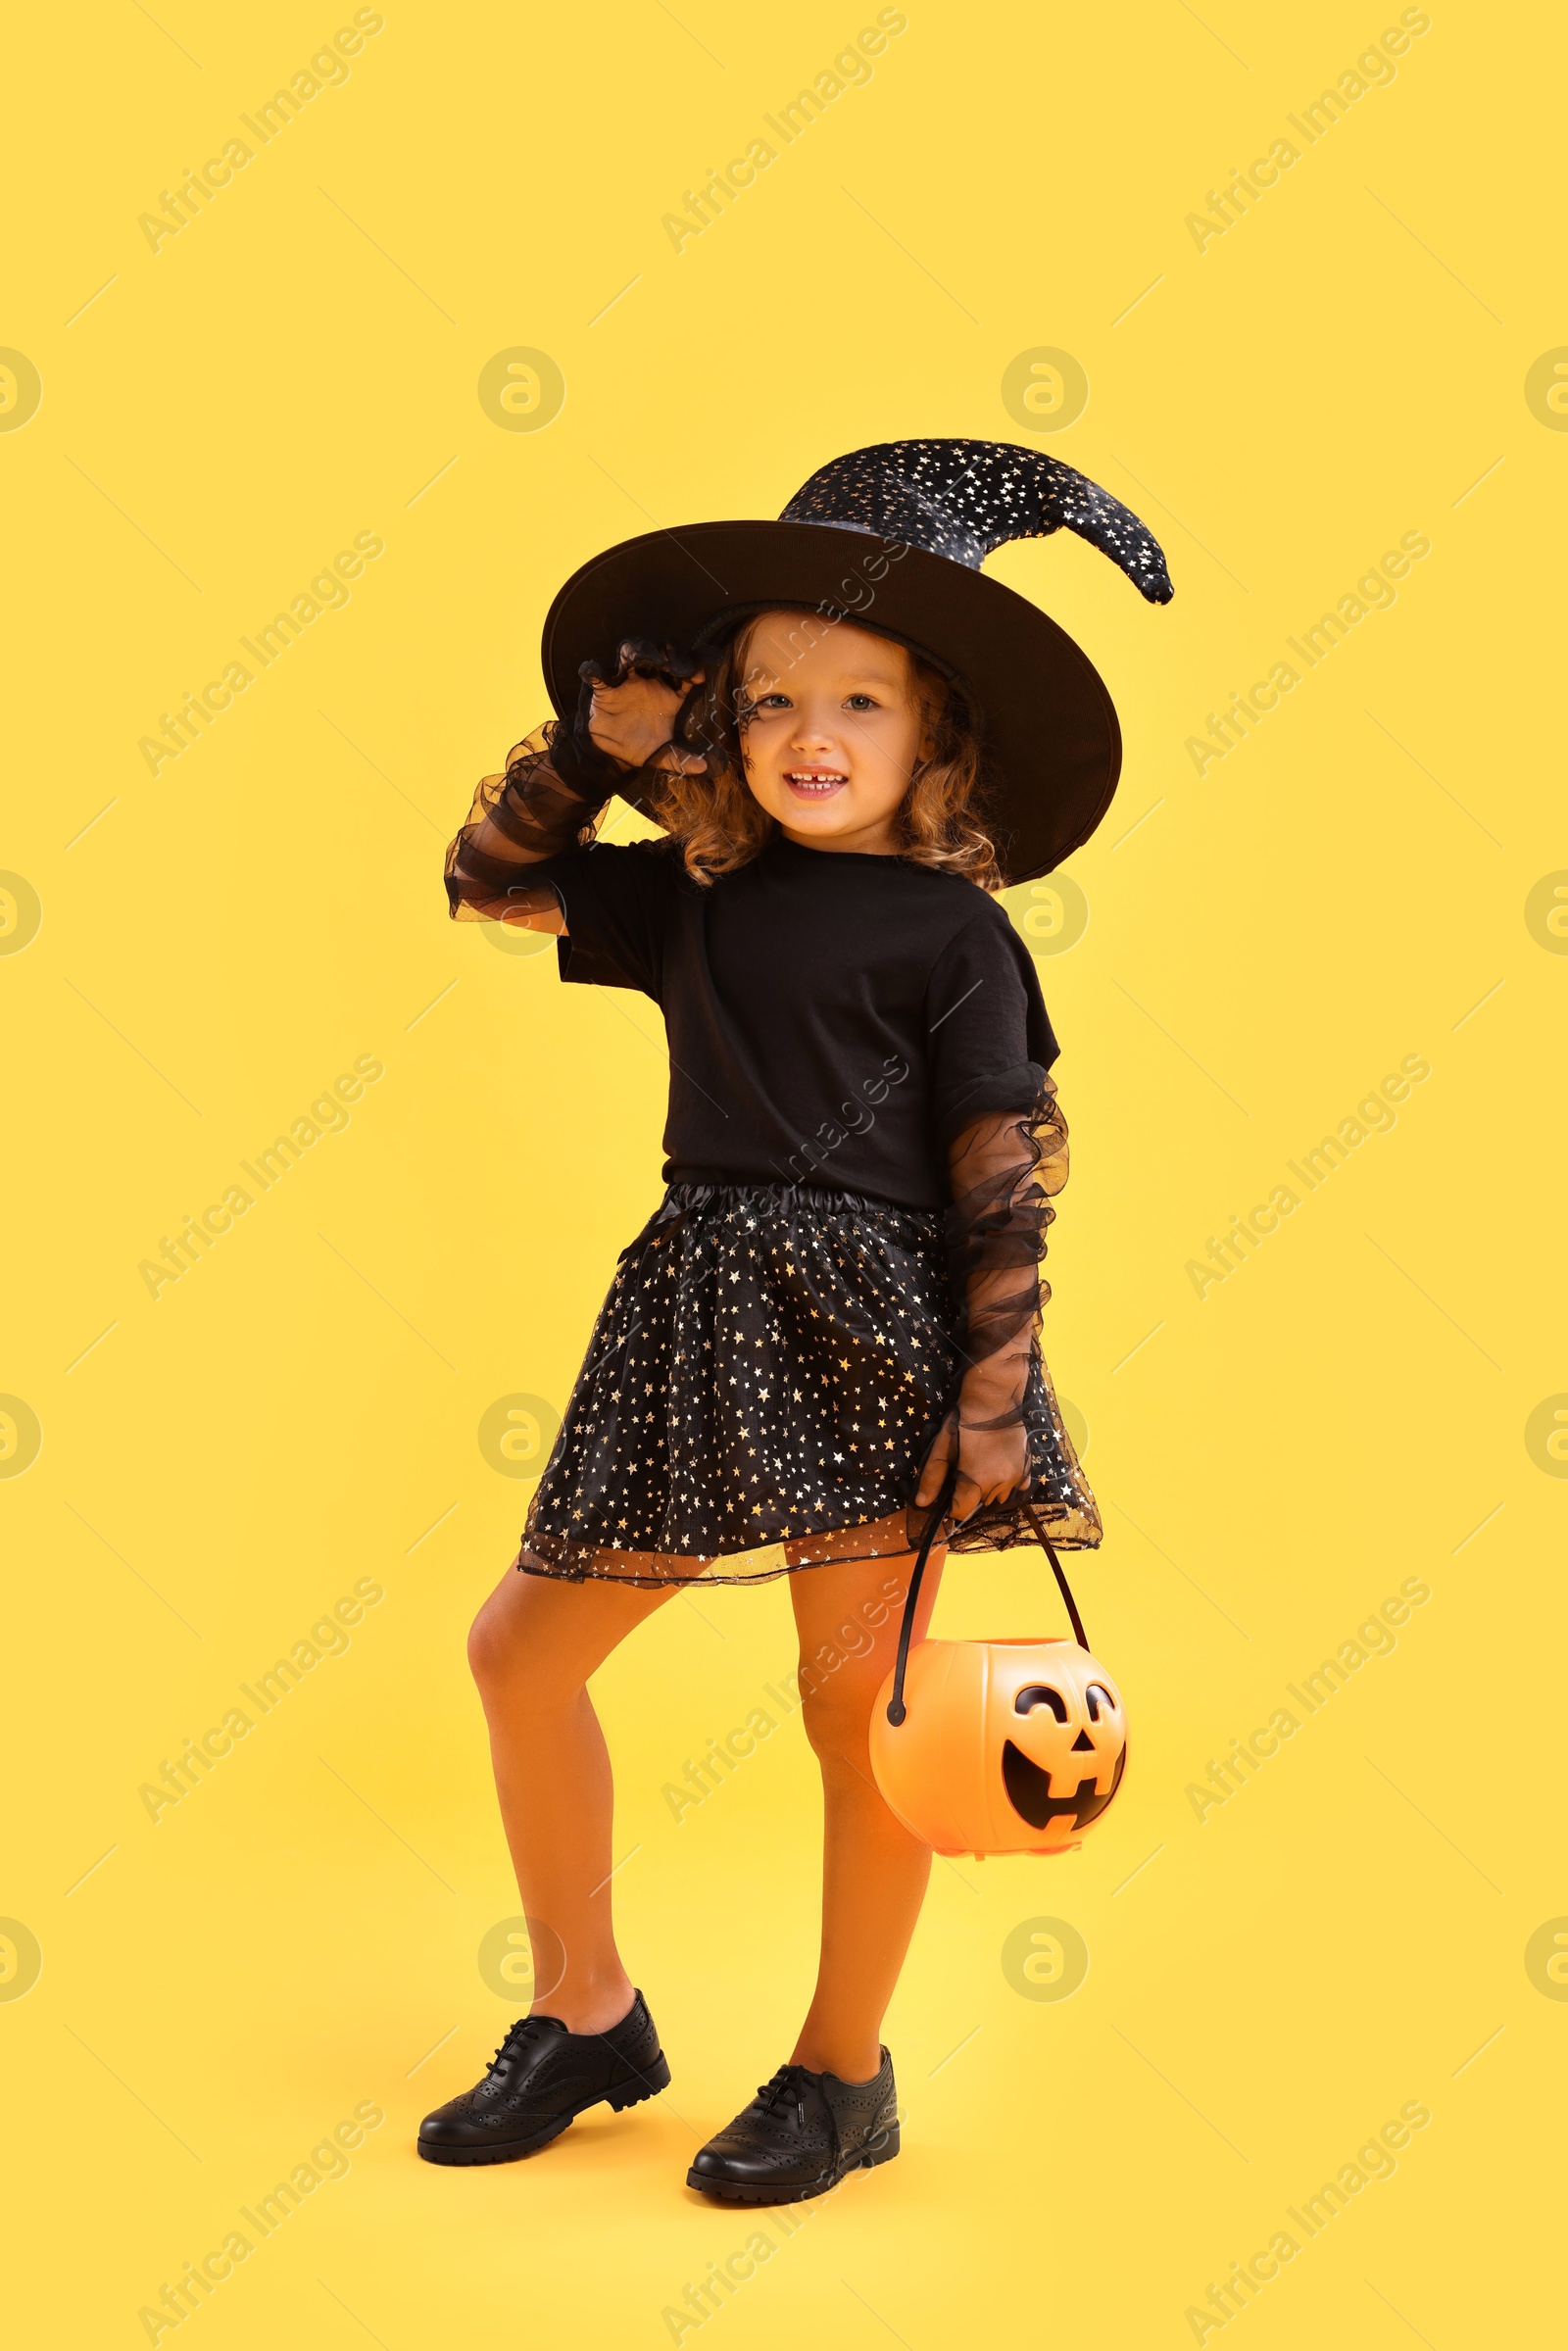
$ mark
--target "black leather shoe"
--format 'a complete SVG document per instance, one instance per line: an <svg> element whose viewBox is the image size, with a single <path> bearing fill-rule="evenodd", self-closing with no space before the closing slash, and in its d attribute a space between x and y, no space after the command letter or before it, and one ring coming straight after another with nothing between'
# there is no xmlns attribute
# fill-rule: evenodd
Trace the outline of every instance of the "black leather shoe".
<svg viewBox="0 0 1568 2351"><path fill-rule="evenodd" d="M744 2111L701 2150L688 2174L688 2185L724 2199L760 2204L804 2200L835 2186L850 2171L888 2162L900 2152L900 2130L892 2060L885 2046L879 2073L865 2083L846 2083L829 2072L814 2074L795 2064L783 2066Z"/></svg>
<svg viewBox="0 0 1568 2351"><path fill-rule="evenodd" d="M426 2117L419 2130L416 2152L426 2161L448 2165L478 2165L514 2161L537 2151L564 2131L580 2112L602 2101L619 2111L651 2097L669 2083L670 2072L641 1991L624 2019L602 2034L574 2034L558 2019L542 2015L519 2020L510 2031L481 2082Z"/></svg>

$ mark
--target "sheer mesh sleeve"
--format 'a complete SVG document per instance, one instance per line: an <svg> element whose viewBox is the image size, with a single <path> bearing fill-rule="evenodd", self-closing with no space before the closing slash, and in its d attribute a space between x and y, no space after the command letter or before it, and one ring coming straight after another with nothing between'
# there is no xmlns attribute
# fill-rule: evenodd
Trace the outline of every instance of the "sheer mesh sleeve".
<svg viewBox="0 0 1568 2351"><path fill-rule="evenodd" d="M558 895L546 880L528 878L527 867L592 843L599 811L611 796L654 772L605 750L593 732L597 693L611 694L634 678L657 679L677 700L690 692L697 665L692 656L647 638L622 638L609 665L591 660L581 664L579 702L571 717L552 719L510 752L505 774L482 778L467 822L449 849L445 872L450 910L455 919L505 919L509 913L559 911Z"/></svg>
<svg viewBox="0 0 1568 2351"><path fill-rule="evenodd" d="M1052 1079L1044 1077L1034 1102L1022 1109L987 1112L963 1128L950 1149L950 1177L954 1198L946 1219L949 1263L957 1311L956 1342L962 1373L957 1409L961 1428L1004 1428L1021 1423L1030 1365L1039 1359L1038 1321L1051 1291L1040 1270L1054 1210L1050 1203L1068 1179L1068 1135Z"/></svg>
<svg viewBox="0 0 1568 2351"><path fill-rule="evenodd" d="M557 895L546 883L529 884L528 867L592 840L595 820L618 774L590 778L563 741L563 724L557 720L535 731L509 754L505 772L481 778L468 818L449 848L444 873L451 913L456 920L503 919L508 912L557 910Z"/></svg>

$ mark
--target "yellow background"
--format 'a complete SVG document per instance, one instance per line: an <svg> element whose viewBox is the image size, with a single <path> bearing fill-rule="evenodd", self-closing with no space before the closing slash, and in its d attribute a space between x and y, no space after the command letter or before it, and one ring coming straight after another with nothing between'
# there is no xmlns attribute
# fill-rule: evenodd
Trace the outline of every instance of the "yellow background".
<svg viewBox="0 0 1568 2351"><path fill-rule="evenodd" d="M479 1940L515 1912L462 1636L512 1551L529 1490L480 1453L479 1420L503 1396L564 1401L614 1255L657 1200L662 1066L652 1005L557 986L550 963L446 922L439 860L478 774L543 713L537 626L559 580L598 547L658 522L769 513L833 454L900 434L1033 439L1132 502L1165 543L1179 592L1161 612L1066 533L996 560L1092 652L1123 712L1127 771L1111 816L1070 869L1091 909L1079 943L1042 960L1076 1164L1053 1244L1048 1352L1090 1436L1108 1540L1078 1579L1091 1636L1129 1694L1134 1762L1114 1812L1062 1862L942 1865L891 2020L907 2152L822 2207L688 2344L1186 2343L1203 2296L1411 2100L1432 2122L1224 2330L1269 2346L1541 2339L1567 2012L1529 1938L1566 1912L1554 1719L1565 1484L1529 1417L1563 1391L1561 954L1528 896L1567 863L1554 733L1563 440L1525 375L1560 343L1558 24L1453 4L1239 222L1200 251L1185 220L1398 18L1365 6L985 10L913 0L906 32L702 235L675 252L661 220L875 17L818 0L768 11L701 0L585 12L389 4L382 32L179 233L152 251L137 220L323 45L330 13L161 4L38 15L15 42L4 342L37 367L43 404L0 444L7 498L8 803L0 863L38 893L42 929L0 964L7 1053L9 1260L0 1387L37 1414L43 1449L0 1489L7 1551L7 1915L38 1938L43 1974L1 2012L16 2339L108 2346L147 2339L137 2314L363 2101L388 2120L166 2344L666 2343L664 2312L755 2225L683 2190L689 2153L785 2055L815 1954L815 1771L795 1721L678 1825L662 1791L793 1662L782 1585L673 1603L600 1678L617 1775L622 1941L671 2054L670 2095L505 2170L435 2172L411 2152L420 2113L474 2078L518 2005L480 1980ZM1410 529L1433 551L1245 743L1199 777L1185 742ZM151 775L137 743L364 530L386 551L197 744ZM364 1577L386 1597L181 1803L150 1821L137 1789ZM364 1053L386 1074L182 1280L150 1298L139 1265ZM1433 1073L1254 1255L1200 1300L1185 1267L1410 1053ZM1187 1791L1409 1577L1432 1597L1252 1781L1200 1822ZM1059 1624L1036 1557L954 1569L938 1629L983 1635ZM475 391L487 362L526 346L560 366L565 405L543 430L501 430ZM1074 356L1091 397L1064 430L1026 429L1002 401L1008 365L1041 346ZM1021 1997L1002 1947L1038 1918L1065 1919L1091 1955L1070 1999Z"/></svg>

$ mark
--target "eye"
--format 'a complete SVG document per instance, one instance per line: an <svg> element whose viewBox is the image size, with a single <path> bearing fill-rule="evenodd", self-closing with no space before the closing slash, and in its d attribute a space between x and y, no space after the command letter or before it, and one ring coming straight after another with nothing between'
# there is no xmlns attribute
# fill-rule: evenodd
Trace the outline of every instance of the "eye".
<svg viewBox="0 0 1568 2351"><path fill-rule="evenodd" d="M1067 1708L1059 1692L1048 1686L1032 1685L1019 1690L1014 1701L1014 1713L1025 1716L1040 1705L1048 1706L1057 1723L1064 1724L1068 1721Z"/></svg>
<svg viewBox="0 0 1568 2351"><path fill-rule="evenodd" d="M1105 1712L1113 1714L1115 1703L1109 1692L1103 1686L1093 1683L1087 1686L1085 1694L1089 1720L1094 1723L1100 1721L1100 1701L1103 1701Z"/></svg>
<svg viewBox="0 0 1568 2351"><path fill-rule="evenodd" d="M750 706L755 710L762 710L770 708L786 709L792 707L787 696L781 692L775 691L755 699Z"/></svg>
<svg viewBox="0 0 1568 2351"><path fill-rule="evenodd" d="M858 710L868 710L879 707L873 697L866 693L857 693L846 697L846 707Z"/></svg>

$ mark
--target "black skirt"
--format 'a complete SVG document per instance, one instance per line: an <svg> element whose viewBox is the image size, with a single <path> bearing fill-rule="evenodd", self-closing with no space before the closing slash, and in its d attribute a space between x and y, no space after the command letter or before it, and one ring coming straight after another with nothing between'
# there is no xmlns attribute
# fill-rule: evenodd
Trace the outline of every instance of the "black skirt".
<svg viewBox="0 0 1568 2351"><path fill-rule="evenodd" d="M752 1583L834 1559L890 1556L917 1546L923 1514L911 1509L919 1471L957 1388L942 1214L818 1187L677 1185L621 1258L531 1507L515 1566L532 1574L658 1587L673 1582ZM1088 1548L1101 1543L1101 1521L1037 1347L1024 1399L1033 1505L1057 1545ZM1034 1539L1016 1503L989 1506L955 1530L950 1549L992 1549Z"/></svg>

